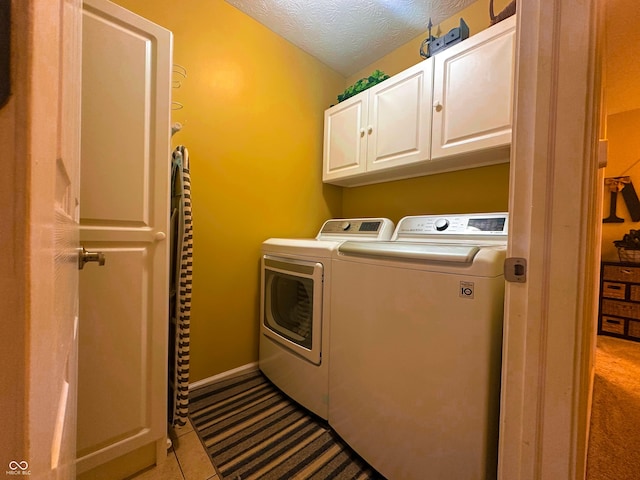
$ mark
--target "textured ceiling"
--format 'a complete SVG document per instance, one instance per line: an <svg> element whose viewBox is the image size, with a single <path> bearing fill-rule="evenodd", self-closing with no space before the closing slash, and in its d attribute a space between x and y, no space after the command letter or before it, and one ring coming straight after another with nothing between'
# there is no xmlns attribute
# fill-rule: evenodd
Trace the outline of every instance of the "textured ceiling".
<svg viewBox="0 0 640 480"><path fill-rule="evenodd" d="M427 31L427 25L430 17L434 25L452 16L476 0L259 0L225 0L229 3L345 76L349 76L419 35Z"/></svg>

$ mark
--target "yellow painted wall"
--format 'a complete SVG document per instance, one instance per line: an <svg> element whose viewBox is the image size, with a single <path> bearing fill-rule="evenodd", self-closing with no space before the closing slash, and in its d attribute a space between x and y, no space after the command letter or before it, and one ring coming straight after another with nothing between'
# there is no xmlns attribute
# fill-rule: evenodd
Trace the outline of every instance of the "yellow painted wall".
<svg viewBox="0 0 640 480"><path fill-rule="evenodd" d="M341 188L323 185L321 179L323 112L344 85L343 77L222 0L116 0L118 4L171 30L174 35L174 62L187 68L188 76L174 92L174 99L185 106L173 112L173 121L184 122L185 128L173 137L174 144L184 144L190 150L194 228L194 260L191 332L191 381L195 381L257 360L259 292L259 252L262 241L269 237L313 237L323 221L341 214Z"/></svg>
<svg viewBox="0 0 640 480"><path fill-rule="evenodd" d="M403 217L409 215L448 213L463 213L501 211L508 211L508 194L509 172L508 164L505 164L396 181L352 188L345 188L343 194L343 215L347 217L370 216L381 216L389 218L396 222Z"/></svg>
<svg viewBox="0 0 640 480"><path fill-rule="evenodd" d="M606 2L605 15L605 52L602 64L604 71L603 85L604 89L604 110L606 117L606 123L602 129L602 135L608 139L608 163L604 173L604 177L630 176L637 194L640 195L640 111L640 78L638 74L637 50L640 45L640 33L637 28L637 17L628 14L636 7L637 3L630 0L617 0L613 2ZM624 223L602 223L602 261L619 261L618 253L612 241L621 239L631 229L640 230L640 222L633 222L621 194L617 198L617 216L624 219ZM603 200L603 218L608 217L610 210L610 192L605 185Z"/></svg>
<svg viewBox="0 0 640 480"><path fill-rule="evenodd" d="M630 176L636 191L640 196L640 134L640 108L612 115L607 117L607 134L609 142L608 157L608 164L605 170L605 177L613 177L623 175ZM607 261L618 261L618 253L612 241L621 239L631 229L640 230L640 222L633 222L628 211L621 194L618 194L617 203L617 216L624 219L624 223L602 223L602 260ZM605 187L603 211L603 216L608 217L610 210L610 191Z"/></svg>
<svg viewBox="0 0 640 480"><path fill-rule="evenodd" d="M500 164L465 171L446 173L360 187L344 188L342 212L344 216L364 216L369 215L389 217L396 222L405 215L498 211L508 211L509 164ZM345 87L379 69L391 76L423 60L419 53L421 44L427 36L427 31L381 59L358 72L347 79ZM442 35L458 25L461 17L469 27L471 36L487 28L490 24L489 9L489 0L479 0L449 19L433 27L432 34L436 36ZM497 15L511 0L495 0L494 11Z"/></svg>
<svg viewBox="0 0 640 480"><path fill-rule="evenodd" d="M379 67L392 75L421 60L418 49L427 32L359 73L346 79L222 0L191 0L183 3L172 0L114 0L118 4L171 30L174 35L174 62L186 68L188 77L172 93L185 108L173 111L173 121L183 123L185 128L174 136L173 145L184 144L190 150L194 225L194 276L191 331L191 381L196 381L257 360L259 289L259 251L261 242L268 237L312 237L326 218L342 216L387 216L395 221L408 214L507 210L508 165L501 165L348 189L321 184L323 113L345 87ZM432 31L439 35L458 25L461 15L474 33L489 25L488 0L481 0ZM496 13L506 6L509 0L496 0Z"/></svg>

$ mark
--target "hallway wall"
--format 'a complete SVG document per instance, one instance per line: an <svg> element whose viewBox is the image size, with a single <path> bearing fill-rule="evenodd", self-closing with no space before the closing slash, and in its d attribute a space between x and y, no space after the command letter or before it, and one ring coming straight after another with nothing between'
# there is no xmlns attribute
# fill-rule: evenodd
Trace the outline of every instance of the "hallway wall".
<svg viewBox="0 0 640 480"><path fill-rule="evenodd" d="M638 12L637 0L610 0L606 2L605 15L606 44L603 65L605 73L604 85L605 93L606 130L608 139L608 164L605 170L605 177L629 176L637 193L640 197L640 113L640 63L635 60L640 43L640 31L637 27L637 15L631 15L630 12ZM621 194L617 199L617 216L624 219L624 223L604 223L602 230L602 259L606 261L618 261L619 257L613 241L621 239L630 229L640 230L640 222L633 222ZM603 216L608 217L610 210L610 192L605 185L603 212Z"/></svg>
<svg viewBox="0 0 640 480"><path fill-rule="evenodd" d="M609 162L605 170L605 177L613 177L621 175L630 176L637 194L640 195L640 134L640 109L634 109L607 116L607 134L609 142L608 155ZM602 234L602 261L619 261L618 252L613 242L622 238L631 229L640 230L640 222L632 222L629 212L621 194L618 193L616 215L624 219L624 223L603 223ZM605 185L603 216L608 217L610 210L610 192Z"/></svg>

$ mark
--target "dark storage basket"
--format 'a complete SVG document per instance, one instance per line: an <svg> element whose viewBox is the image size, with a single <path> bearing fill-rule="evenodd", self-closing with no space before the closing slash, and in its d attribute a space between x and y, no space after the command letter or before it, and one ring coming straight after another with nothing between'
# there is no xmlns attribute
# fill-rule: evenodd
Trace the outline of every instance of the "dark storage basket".
<svg viewBox="0 0 640 480"><path fill-rule="evenodd" d="M618 251L619 258L621 262L640 263L640 250L632 249L627 249L623 247L617 247Z"/></svg>

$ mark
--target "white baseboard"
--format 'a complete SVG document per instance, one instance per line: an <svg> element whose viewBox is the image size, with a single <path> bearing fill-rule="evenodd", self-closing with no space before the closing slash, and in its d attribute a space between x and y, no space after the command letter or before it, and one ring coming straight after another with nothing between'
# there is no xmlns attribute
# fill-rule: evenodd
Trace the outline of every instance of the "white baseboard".
<svg viewBox="0 0 640 480"><path fill-rule="evenodd" d="M254 371L258 370L258 365L257 361L231 370L226 371L216 375L197 381L189 384L189 390L205 386L226 379L238 376Z"/></svg>

